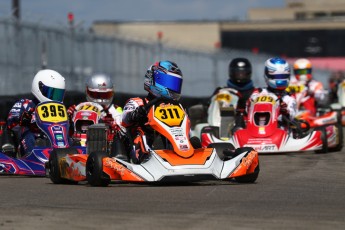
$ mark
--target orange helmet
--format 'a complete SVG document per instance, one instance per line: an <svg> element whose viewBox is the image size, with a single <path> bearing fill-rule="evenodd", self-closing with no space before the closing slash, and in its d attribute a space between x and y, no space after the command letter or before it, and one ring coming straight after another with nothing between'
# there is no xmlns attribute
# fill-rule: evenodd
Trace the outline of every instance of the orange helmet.
<svg viewBox="0 0 345 230"><path fill-rule="evenodd" d="M308 81L312 79L312 67L311 62L307 59L300 59L296 60L293 67L294 69L294 74L297 80L302 81Z"/></svg>

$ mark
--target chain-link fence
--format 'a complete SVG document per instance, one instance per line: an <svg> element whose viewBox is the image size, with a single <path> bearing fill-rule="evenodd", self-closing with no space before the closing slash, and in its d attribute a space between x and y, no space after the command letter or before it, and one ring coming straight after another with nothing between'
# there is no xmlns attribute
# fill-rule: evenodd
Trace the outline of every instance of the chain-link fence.
<svg viewBox="0 0 345 230"><path fill-rule="evenodd" d="M144 94L143 85L143 77L149 65L156 61L164 59L176 62L180 67L184 75L183 96L202 97L209 96L217 86L225 85L228 74L228 64L231 59L237 57L246 57L253 63L253 79L256 86L264 86L263 70L265 61L270 55L256 55L250 52L231 50L205 51L194 51L184 48L168 47L160 43L145 42L113 37L101 37L89 32L85 32L47 27L42 25L22 22L19 24L11 20L0 20L0 95L16 95L30 92L32 79L39 69L44 68L54 69L61 73L66 79L67 90L83 92L85 79L91 73L100 72L110 74L113 78L117 92ZM314 77L324 82L329 73L325 71L316 71Z"/></svg>

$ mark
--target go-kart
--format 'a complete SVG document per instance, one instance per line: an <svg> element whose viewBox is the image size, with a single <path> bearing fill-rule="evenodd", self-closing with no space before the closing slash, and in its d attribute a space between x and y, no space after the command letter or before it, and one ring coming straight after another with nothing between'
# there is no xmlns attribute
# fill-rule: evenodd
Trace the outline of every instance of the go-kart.
<svg viewBox="0 0 345 230"><path fill-rule="evenodd" d="M26 154L23 156L19 156L14 147L12 153L8 152L0 152L0 174L14 174L19 175L42 176L46 176L45 164L48 160L50 154L53 154L57 151L63 151L66 153L82 153L86 150L81 147L70 147L68 135L69 124L65 107L62 103L53 101L39 103L35 109L33 117L35 120L38 127L43 131L44 135L37 139L35 147L31 152Z"/></svg>
<svg viewBox="0 0 345 230"><path fill-rule="evenodd" d="M234 125L234 119L236 106L239 100L238 93L235 89L231 88L221 88L216 94L212 96L209 106L207 110L207 114L205 114L203 105L195 105L189 108L188 112L192 122L192 127L191 132L193 136L201 137L201 133L204 127L211 126L215 128L217 127L218 131L220 137L227 137L231 135L231 131ZM203 116L207 116L207 122L203 122L204 118Z"/></svg>
<svg viewBox="0 0 345 230"><path fill-rule="evenodd" d="M202 145L207 146L212 143L230 143L237 147L251 147L260 153L270 153L293 152L311 151L320 152L339 151L343 145L341 128L336 124L320 126L311 129L309 122L298 120L291 120L284 116L280 115L279 109L280 105L280 101L274 94L268 93L262 93L252 100L248 109L248 116L246 128L237 130L232 136L228 137L228 140L220 139L217 133L211 126L202 133ZM282 121L278 120L278 116L282 116Z"/></svg>
<svg viewBox="0 0 345 230"><path fill-rule="evenodd" d="M343 146L343 135L342 122L341 107L335 104L326 107L320 108L315 108L316 103L315 98L310 96L308 93L308 87L301 85L292 85L288 87L287 91L293 94L296 99L297 105L297 114L295 118L298 120L308 124L312 128L317 128L331 126L336 126L337 128L339 143L336 148L331 148L331 151L340 151Z"/></svg>
<svg viewBox="0 0 345 230"><path fill-rule="evenodd" d="M51 167L56 167L51 171L51 178L54 183L62 183L66 180L78 181L84 179L78 175L86 176L88 183L93 186L106 186L112 181L145 182L193 181L212 180L219 180L235 178L237 182L255 182L259 173L259 166L258 153L251 148L241 148L235 149L230 143L222 143L210 145L209 148L201 148L200 140L196 137L189 139L190 125L190 121L184 109L180 104L173 101L161 99L157 99L152 101L145 105L148 112L148 121L146 125L154 130L154 139L152 144L149 144L146 135L141 136L141 151L147 152L145 159L138 163L133 163L114 157L109 156L107 152L101 149L91 152L87 159L82 162L78 162L74 164L67 164L71 156L62 155L49 159ZM86 172L79 165L86 163ZM117 151L123 151L126 149L117 147Z"/></svg>
<svg viewBox="0 0 345 230"><path fill-rule="evenodd" d="M85 168L87 159L89 154L96 151L102 151L106 152L108 156L113 156L117 150L120 141L118 133L122 129L114 123L110 124L101 122L100 117L103 107L97 103L87 102L82 102L76 106L76 111L72 119L74 127L74 131L73 136L74 140L79 141L80 145L85 147L85 154L69 154L68 152L59 150L50 155L47 167L48 175L53 183L77 183L86 180ZM117 156L123 160L127 160L127 154L119 155Z"/></svg>

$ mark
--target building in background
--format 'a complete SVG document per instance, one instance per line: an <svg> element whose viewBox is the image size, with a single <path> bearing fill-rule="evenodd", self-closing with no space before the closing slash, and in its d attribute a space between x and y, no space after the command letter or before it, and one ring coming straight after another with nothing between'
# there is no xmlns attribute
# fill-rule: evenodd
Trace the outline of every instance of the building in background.
<svg viewBox="0 0 345 230"><path fill-rule="evenodd" d="M304 20L327 19L336 19L341 17L345 17L345 0L285 0L286 4L286 8L264 8L250 9L248 13L248 19L252 21L265 20Z"/></svg>
<svg viewBox="0 0 345 230"><path fill-rule="evenodd" d="M98 34L114 36L127 36L140 39L149 40L158 40L165 44L178 44L183 47L187 47L199 49L211 49L223 48L249 50L255 53L265 53L282 56L292 60L298 57L307 57L311 58L317 67L335 70L345 70L345 49L345 0L286 0L286 8L264 8L250 9L248 13L248 21L182 21L160 22L147 22L142 21L136 22L98 21L94 23L93 30Z"/></svg>

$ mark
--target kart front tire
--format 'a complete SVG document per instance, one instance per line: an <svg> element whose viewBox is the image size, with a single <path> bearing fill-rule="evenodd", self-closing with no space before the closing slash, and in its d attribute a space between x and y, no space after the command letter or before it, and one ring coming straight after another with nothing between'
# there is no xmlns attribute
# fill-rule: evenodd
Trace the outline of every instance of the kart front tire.
<svg viewBox="0 0 345 230"><path fill-rule="evenodd" d="M88 157L86 164L86 176L88 183L92 186L97 186L104 187L108 186L110 182L110 178L105 174L103 172L103 158L108 157L108 153L100 151L95 151L97 152L92 152Z"/></svg>
<svg viewBox="0 0 345 230"><path fill-rule="evenodd" d="M76 181L72 181L62 177L61 176L60 159L64 157L68 154L78 154L78 150L74 148L68 148L64 149L60 148L62 149L53 149L49 157L48 166L49 164L49 177L54 184L75 184L79 183Z"/></svg>
<svg viewBox="0 0 345 230"><path fill-rule="evenodd" d="M241 183L253 183L257 180L259 173L260 170L259 165L255 168L254 173L238 177L236 177L234 178L236 182Z"/></svg>

